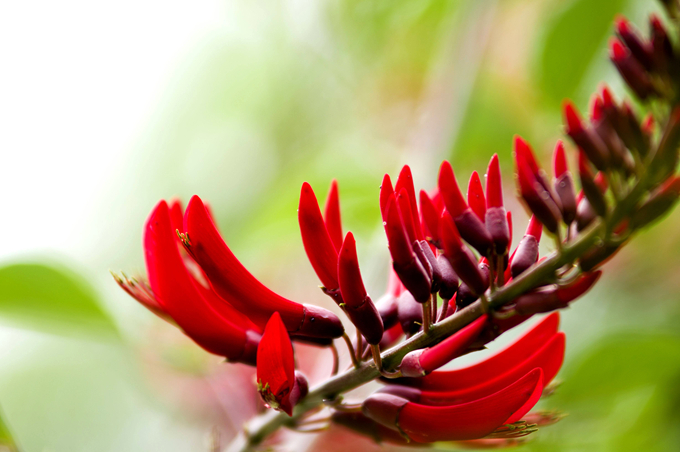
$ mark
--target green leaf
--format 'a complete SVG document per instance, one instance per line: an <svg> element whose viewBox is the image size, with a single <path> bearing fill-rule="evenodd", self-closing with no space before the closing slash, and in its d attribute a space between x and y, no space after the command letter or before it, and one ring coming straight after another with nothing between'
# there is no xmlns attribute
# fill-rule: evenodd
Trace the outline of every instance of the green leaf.
<svg viewBox="0 0 680 452"><path fill-rule="evenodd" d="M539 74L539 84L550 101L559 102L566 97L573 97L580 85L594 57L605 58L605 38L613 31L613 21L616 14L621 12L626 4L625 0L576 0L557 17L546 32L543 49L540 53L538 66Z"/></svg>
<svg viewBox="0 0 680 452"><path fill-rule="evenodd" d="M0 320L29 329L67 335L83 333L117 335L114 324L98 303L92 289L84 281L68 270L39 264L15 264L0 268Z"/></svg>

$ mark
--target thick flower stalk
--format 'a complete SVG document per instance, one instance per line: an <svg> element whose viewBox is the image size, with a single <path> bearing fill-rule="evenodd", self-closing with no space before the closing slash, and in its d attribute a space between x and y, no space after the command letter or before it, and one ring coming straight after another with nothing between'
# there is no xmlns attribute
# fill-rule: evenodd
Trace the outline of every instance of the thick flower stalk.
<svg viewBox="0 0 680 452"><path fill-rule="evenodd" d="M675 175L680 145L680 59L658 17L650 18L651 38L645 39L623 18L618 19L609 57L633 93L643 102L653 102L655 115L642 121L628 101L617 102L606 86L593 96L589 118L584 118L573 103L565 101L563 109L567 144L558 140L553 151L552 174L542 168L529 142L517 135L513 143L516 190L530 218L513 249L513 216L505 209L500 160L494 153L487 168L485 187L479 174L473 171L464 197L450 162L442 162L434 189L416 191L409 166L404 166L395 182L386 174L375 200L383 221L390 264L386 293L374 298L369 295L362 278L357 243L352 232L343 233L338 183L333 180L323 211L310 184L301 187L298 214L302 244L325 293L344 312L347 323L325 308L288 300L266 287L237 260L222 238L206 205L195 195L183 213L180 204L161 201L151 213L144 232L147 279L116 278L119 284L143 305L178 328L207 352L257 367L257 389L270 410L249 422L230 450L254 450L282 426L301 431L308 427L308 413L321 413L313 422L335 423L379 442L424 446L434 442L464 441L467 447L501 447L559 420L560 415L531 411L561 367L567 342L555 310L566 308L598 282L601 266L641 229L667 213L680 196L680 178ZM307 391L306 379L295 369L295 342L312 343L329 349L336 360L332 377ZM451 371L438 369L460 356L480 350L504 332L541 313L548 313L514 343L475 365ZM343 394L375 379L384 386L364 400L346 401ZM342 336L351 356L350 368L340 374L336 340ZM539 256L539 241L554 243L554 252ZM569 152L578 165L573 172L566 161ZM344 331L352 324L356 333L354 340Z"/></svg>

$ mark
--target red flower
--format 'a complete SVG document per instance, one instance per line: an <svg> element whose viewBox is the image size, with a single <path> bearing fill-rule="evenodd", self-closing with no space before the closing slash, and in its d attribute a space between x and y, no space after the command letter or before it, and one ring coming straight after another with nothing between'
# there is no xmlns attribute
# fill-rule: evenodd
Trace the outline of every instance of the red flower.
<svg viewBox="0 0 680 452"><path fill-rule="evenodd" d="M301 386L296 375L293 347L285 327L278 312L275 312L266 325L257 354L257 387L263 401L273 409L284 411L291 417L293 408L299 399L306 394L306 389L301 392Z"/></svg>
<svg viewBox="0 0 680 452"><path fill-rule="evenodd" d="M212 353L226 357L231 360L253 364L261 330L246 317L210 289L205 287L189 272L181 255L176 234L171 224L170 212L165 201L160 201L147 221L144 236L145 257L150 287L159 307L191 338L204 349Z"/></svg>
<svg viewBox="0 0 680 452"><path fill-rule="evenodd" d="M317 338L332 338L341 336L344 330L338 317L330 311L317 306L297 303L280 296L266 287L259 281L241 264L222 239L200 198L194 196L188 204L184 219L185 234L183 243L188 252L202 268L215 291L219 295L247 316L254 323L263 328L273 313L278 311L289 333L299 336Z"/></svg>

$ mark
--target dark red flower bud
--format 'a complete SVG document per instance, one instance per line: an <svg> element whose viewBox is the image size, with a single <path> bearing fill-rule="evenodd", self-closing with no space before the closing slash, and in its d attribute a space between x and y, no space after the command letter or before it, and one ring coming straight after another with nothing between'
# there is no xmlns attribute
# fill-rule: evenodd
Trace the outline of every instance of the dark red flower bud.
<svg viewBox="0 0 680 452"><path fill-rule="evenodd" d="M301 189L298 211L298 219L304 248L310 262L317 275L324 286L326 292L338 303L343 302L337 295L337 290L339 286L337 279L337 260L338 252L328 232L318 204L317 199L311 186L305 181Z"/></svg>
<svg viewBox="0 0 680 452"><path fill-rule="evenodd" d="M586 293L597 281L600 277L602 272L600 270L595 272L587 273L582 274L576 281L566 286L559 286L556 292L557 298L563 303L568 303Z"/></svg>
<svg viewBox="0 0 680 452"><path fill-rule="evenodd" d="M617 132L624 141L629 149L635 149L643 158L649 153L650 147L649 137L645 136L641 129L640 123L629 103L623 102L621 110L622 120L620 121L621 125ZM624 137L628 136L628 142Z"/></svg>
<svg viewBox="0 0 680 452"><path fill-rule="evenodd" d="M467 195L467 201L469 206L481 221L485 221L486 211L486 200L485 196L479 175L477 171L473 171L469 181Z"/></svg>
<svg viewBox="0 0 680 452"><path fill-rule="evenodd" d="M375 303L376 308L382 320L385 331L398 323L398 317L397 313L398 311L397 296L388 292L378 299Z"/></svg>
<svg viewBox="0 0 680 452"><path fill-rule="evenodd" d="M249 317L254 323L263 328L273 313L278 311L289 332L297 335L328 338L340 337L344 331L342 324L336 315L321 307L293 302L273 292L256 279L237 259L223 240L209 216L200 198L194 196L188 204L184 220L185 236L184 247L200 266L217 294Z"/></svg>
<svg viewBox="0 0 680 452"><path fill-rule="evenodd" d="M442 277L439 294L442 299L449 300L455 295L460 283L459 279L447 258L442 254L437 257L438 266L440 270Z"/></svg>
<svg viewBox="0 0 680 452"><path fill-rule="evenodd" d="M362 407L363 414L385 426L399 431L415 442L455 441L480 438L486 436L502 425L509 419L516 416L519 409L524 409L529 401L537 402L542 388L542 370L535 369L511 385L487 397L463 404L437 407L418 404L397 396L381 393L377 393L367 398ZM528 407L522 416L532 407Z"/></svg>
<svg viewBox="0 0 680 452"><path fill-rule="evenodd" d="M558 139L553 156L555 177L554 185L555 193L560 200L562 216L563 221L566 225L570 225L576 217L576 202L574 186L572 176L568 169L564 148L562 141Z"/></svg>
<svg viewBox="0 0 680 452"><path fill-rule="evenodd" d="M583 272L590 272L600 267L614 257L621 248L621 244L602 244L594 248L585 253L579 260L579 266Z"/></svg>
<svg viewBox="0 0 680 452"><path fill-rule="evenodd" d="M597 216L597 214L588 200L584 196L578 203L577 207L576 218L577 231L581 231L585 229L594 221Z"/></svg>
<svg viewBox="0 0 680 452"><path fill-rule="evenodd" d="M440 233L444 248L444 253L458 277L468 285L474 294L479 295L483 294L488 287L488 280L486 282L483 274L478 267L475 259L472 253L463 243L453 220L449 214L445 211L441 221L442 229Z"/></svg>
<svg viewBox="0 0 680 452"><path fill-rule="evenodd" d="M177 236L171 225L172 221L167 203L161 200L152 212L145 226L144 243L146 266L153 297L164 314L170 317L191 339L208 352L225 357L231 361L254 364L261 331L239 312L224 300L220 299L194 279L186 268L178 247Z"/></svg>
<svg viewBox="0 0 680 452"><path fill-rule="evenodd" d="M456 296L456 305L458 309L461 309L467 307L479 298L479 294L474 292L464 281L459 287ZM490 268L487 262L483 261L478 264L478 267L483 276L485 285L490 284L491 275Z"/></svg>
<svg viewBox="0 0 680 452"><path fill-rule="evenodd" d="M439 224L441 213L428 195L424 190L420 190L420 212L422 217L422 221L427 237L437 248L441 247L439 236L439 231L440 227Z"/></svg>
<svg viewBox="0 0 680 452"><path fill-rule="evenodd" d="M467 205L461 193L451 166L449 162L444 161L440 168L438 184L442 198L447 209L456 225L461 237L484 256L488 255L491 249L493 242L491 236L482 222L472 211Z"/></svg>
<svg viewBox="0 0 680 452"><path fill-rule="evenodd" d="M576 145L580 147L599 170L605 170L609 164L609 154L605 144L598 135L594 133L591 129L585 128L578 112L570 101L565 101L563 107L566 126L566 132L572 139Z"/></svg>
<svg viewBox="0 0 680 452"><path fill-rule="evenodd" d="M404 291L399 297L397 301L398 311L398 319L403 332L408 336L410 336L416 333L421 329L423 320L423 314L422 305L416 301L412 294L408 291Z"/></svg>
<svg viewBox="0 0 680 452"><path fill-rule="evenodd" d="M386 206L385 214L386 216L385 227L390 251L393 261L393 267L399 278L406 288L412 293L416 300L422 303L426 301L430 298L430 294L431 282L430 277L416 256L413 250L406 231L403 225L402 215L400 212L396 200L393 196Z"/></svg>
<svg viewBox="0 0 680 452"><path fill-rule="evenodd" d="M532 216L530 220L529 225L525 234L518 245L511 262L511 274L514 279L531 266L537 262L539 254L539 244L542 226L535 216Z"/></svg>
<svg viewBox="0 0 680 452"><path fill-rule="evenodd" d="M677 201L680 194L680 177L671 177L652 194L634 213L631 220L631 228L637 229L647 225L658 219L661 216L670 211L670 209Z"/></svg>
<svg viewBox="0 0 680 452"><path fill-rule="evenodd" d="M495 246L494 250L497 256L502 256L506 254L510 241L510 233L508 225L506 211L503 205L503 201L501 177L500 167L497 154L493 154L487 170L486 192L487 196L487 206L485 218L485 225L491 236Z"/></svg>
<svg viewBox="0 0 680 452"><path fill-rule="evenodd" d="M258 390L264 402L273 409L283 411L292 417L292 411L294 406L300 398L300 391L293 391L296 383L294 351L289 336L278 312L275 312L266 325L257 354L257 382Z"/></svg>
<svg viewBox="0 0 680 452"><path fill-rule="evenodd" d="M338 252L342 245L343 237L342 227L337 180L333 179L330 186L324 209L324 222L329 236Z"/></svg>
<svg viewBox="0 0 680 452"><path fill-rule="evenodd" d="M635 164L631 156L626 149L625 145L616 132L610 121L605 117L603 102L596 92L591 103L592 109L591 119L592 129L596 135L598 135L609 151L610 161L611 167L624 169L627 175L632 175L635 171Z"/></svg>
<svg viewBox="0 0 680 452"><path fill-rule="evenodd" d="M631 89L643 100L656 92L641 62L616 38L612 38L610 42L610 58L623 78Z"/></svg>
<svg viewBox="0 0 680 452"><path fill-rule="evenodd" d="M423 240L424 236L421 228L413 179L411 171L409 166L405 164L400 173L395 187L395 191L398 195L403 190L405 190L409 201L411 217L410 218L414 227L415 237L413 240ZM406 215L406 212L402 210L403 215Z"/></svg>
<svg viewBox="0 0 680 452"><path fill-rule="evenodd" d="M656 71L659 72L666 72L672 64L677 64L672 45L667 33L658 16L653 13L650 17L651 39L652 57Z"/></svg>
<svg viewBox="0 0 680 452"><path fill-rule="evenodd" d="M465 353L469 347L477 338L487 322L487 317L483 315L459 331L453 334L437 345L424 349L414 351L409 353L404 357L400 366L402 373L405 377L420 377L426 375Z"/></svg>
<svg viewBox="0 0 680 452"><path fill-rule="evenodd" d="M521 197L525 202L529 209L548 230L553 234L557 231L561 217L561 213L558 206L550 195L537 180L529 165L527 159L522 157L522 154L517 150L523 142L518 136L515 142L516 154L517 173Z"/></svg>
<svg viewBox="0 0 680 452"><path fill-rule="evenodd" d="M602 217L606 216L607 210L607 205L601 188L597 185L590 170L587 158L584 152L580 150L579 155L579 175L584 195L597 214Z"/></svg>
<svg viewBox="0 0 680 452"><path fill-rule="evenodd" d="M368 295L364 286L359 267L355 241L352 233L348 232L344 240L338 259L338 277L342 296L344 303L344 309L350 319L369 344L377 345L383 336L383 322L374 304Z"/></svg>
<svg viewBox="0 0 680 452"><path fill-rule="evenodd" d="M643 41L632 28L626 18L620 15L616 20L616 29L618 34L628 47L635 58L646 70L651 70L653 67L652 49L648 43Z"/></svg>
<svg viewBox="0 0 680 452"><path fill-rule="evenodd" d="M442 274L436 257L435 256L430 244L424 240L418 242L414 242L413 247L415 252L425 269L430 271L430 275L432 283L431 292L434 293L438 292L442 281Z"/></svg>

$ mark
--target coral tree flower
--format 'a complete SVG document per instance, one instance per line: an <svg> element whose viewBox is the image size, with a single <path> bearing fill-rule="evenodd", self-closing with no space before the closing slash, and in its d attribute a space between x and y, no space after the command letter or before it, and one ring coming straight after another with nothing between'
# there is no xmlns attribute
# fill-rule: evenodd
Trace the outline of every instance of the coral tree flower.
<svg viewBox="0 0 680 452"><path fill-rule="evenodd" d="M257 353L257 384L258 390L264 402L272 408L283 411L291 417L293 408L299 399L306 394L306 385L298 382L301 378L296 377L293 347L285 327L278 312L274 312L266 326Z"/></svg>
<svg viewBox="0 0 680 452"><path fill-rule="evenodd" d="M188 252L202 268L215 292L247 316L254 323L263 328L273 313L278 311L289 333L299 336L317 338L333 338L341 336L344 329L338 317L330 311L317 306L298 303L287 299L270 290L259 281L242 265L223 240L200 198L193 196L185 211L184 224L185 233L183 243Z"/></svg>
<svg viewBox="0 0 680 452"><path fill-rule="evenodd" d="M226 357L231 360L253 364L261 330L248 319L210 289L203 286L188 270L180 253L177 237L171 223L170 212L166 201L161 201L152 212L145 226L144 239L145 258L150 287L160 308L191 338L206 351Z"/></svg>

